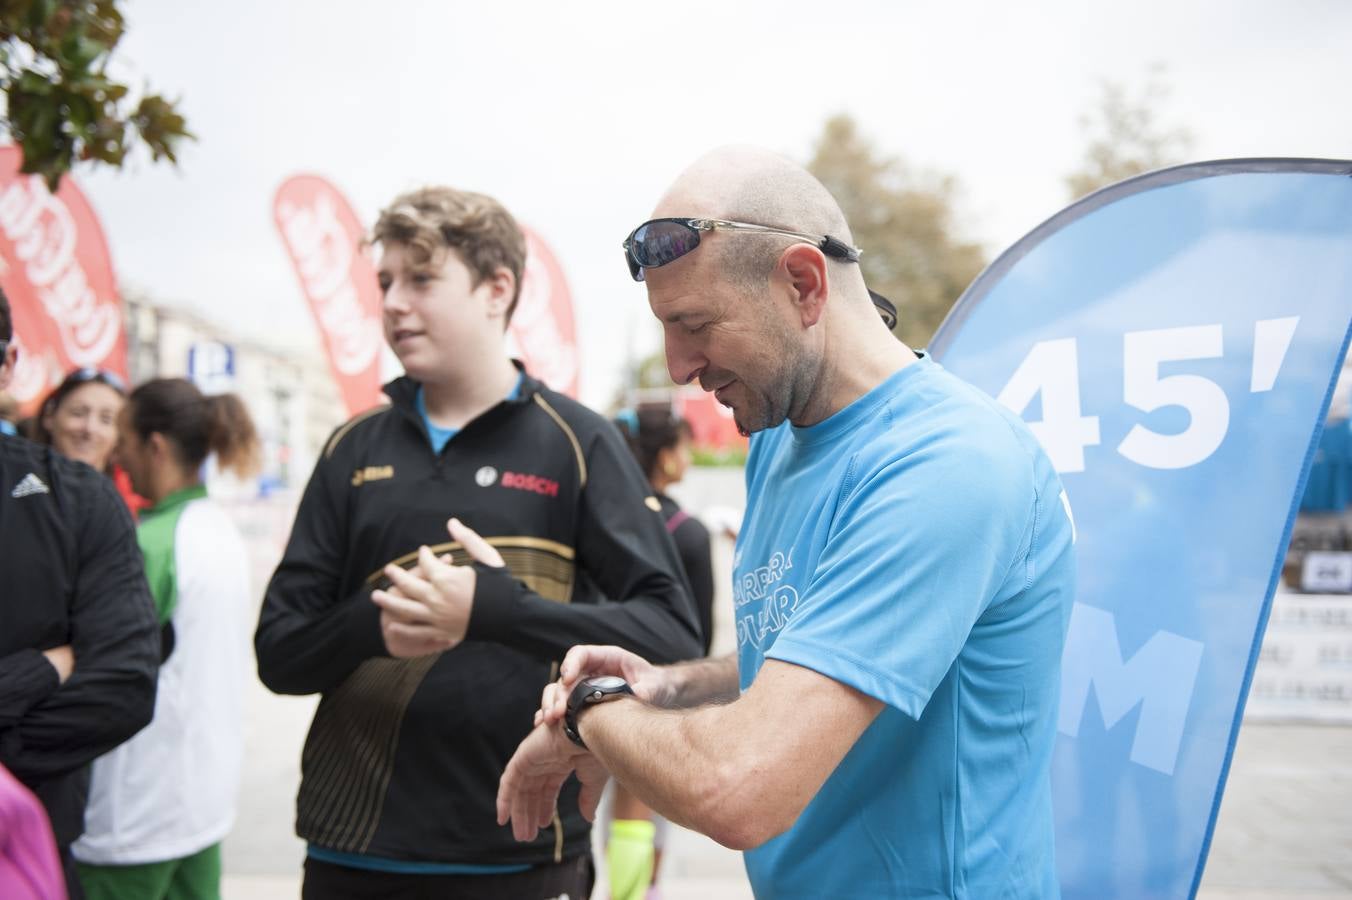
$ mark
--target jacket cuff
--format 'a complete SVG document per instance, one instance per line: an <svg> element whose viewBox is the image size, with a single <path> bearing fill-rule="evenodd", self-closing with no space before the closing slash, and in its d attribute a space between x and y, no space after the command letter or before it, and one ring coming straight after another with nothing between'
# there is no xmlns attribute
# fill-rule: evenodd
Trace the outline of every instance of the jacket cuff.
<svg viewBox="0 0 1352 900"><path fill-rule="evenodd" d="M381 609L371 599L371 590L363 590L349 601L349 605L342 628L345 644L352 649L354 656L358 663L370 657L386 657L390 655L385 645L380 622Z"/></svg>
<svg viewBox="0 0 1352 900"><path fill-rule="evenodd" d="M497 640L513 632L519 604L518 593L518 582L511 575L507 568L475 563L476 583L469 620L465 636L466 640Z"/></svg>

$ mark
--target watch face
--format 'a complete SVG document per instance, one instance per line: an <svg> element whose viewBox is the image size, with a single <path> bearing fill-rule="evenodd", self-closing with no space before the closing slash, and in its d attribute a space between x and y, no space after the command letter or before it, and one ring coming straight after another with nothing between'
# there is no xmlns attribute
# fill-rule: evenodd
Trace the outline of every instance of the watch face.
<svg viewBox="0 0 1352 900"><path fill-rule="evenodd" d="M621 687L626 684L624 679L617 676L608 675L591 678L586 680L587 685L592 688L602 690L609 690Z"/></svg>

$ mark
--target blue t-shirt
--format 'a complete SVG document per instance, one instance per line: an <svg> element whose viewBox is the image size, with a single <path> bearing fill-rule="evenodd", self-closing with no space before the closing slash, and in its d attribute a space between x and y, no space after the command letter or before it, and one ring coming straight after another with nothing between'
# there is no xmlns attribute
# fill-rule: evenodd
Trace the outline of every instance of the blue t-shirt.
<svg viewBox="0 0 1352 900"><path fill-rule="evenodd" d="M1049 771L1056 729L1060 660L1074 588L1073 527L1058 477L1033 436L1016 416L924 357L823 422L804 429L786 424L753 436L747 470L748 508L734 563L734 597L741 687L746 691L767 657L807 667L887 704L788 831L745 855L756 896L783 898L1046 898L1057 896Z"/></svg>
<svg viewBox="0 0 1352 900"><path fill-rule="evenodd" d="M458 434L461 429L454 427L444 427L436 425L430 418L426 408L424 389L420 384L415 395L415 405L427 431L429 441L435 453L440 454L450 440ZM519 374L506 399L510 401L519 398L523 375Z"/></svg>

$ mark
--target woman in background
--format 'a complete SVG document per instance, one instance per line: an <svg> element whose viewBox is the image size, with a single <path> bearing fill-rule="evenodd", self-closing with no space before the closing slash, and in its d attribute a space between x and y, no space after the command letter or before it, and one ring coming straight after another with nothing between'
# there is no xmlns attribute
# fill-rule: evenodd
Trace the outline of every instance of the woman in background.
<svg viewBox="0 0 1352 900"><path fill-rule="evenodd" d="M712 642L713 577L709 531L696 519L687 514L665 492L682 479L691 461L691 431L688 423L674 415L667 404L621 410L615 420L650 483L678 552L693 594L702 633L704 654L708 655ZM605 847L611 900L655 900L659 895L656 881L667 822L617 783L613 784L612 818Z"/></svg>
<svg viewBox="0 0 1352 900"><path fill-rule="evenodd" d="M88 900L182 900L219 897L220 843L233 824L243 750L242 691L248 676L247 639L254 599L248 585L248 557L238 530L208 495L200 474L208 454L216 453L220 467L246 477L256 469L257 438L246 408L235 395L205 396L184 379L156 379L134 389L118 417L118 460L130 475L134 488L154 504L142 514L137 532L160 624L172 626L173 641L160 671L154 718L150 725L126 743L94 762L85 833L73 847Z"/></svg>
<svg viewBox="0 0 1352 900"><path fill-rule="evenodd" d="M112 456L117 440L117 417L126 400L126 386L116 374L101 369L80 368L71 371L59 385L46 397L33 421L31 439L51 446L63 456L86 464L112 478L124 500L134 515L147 505L145 499L136 495L126 472L114 464Z"/></svg>

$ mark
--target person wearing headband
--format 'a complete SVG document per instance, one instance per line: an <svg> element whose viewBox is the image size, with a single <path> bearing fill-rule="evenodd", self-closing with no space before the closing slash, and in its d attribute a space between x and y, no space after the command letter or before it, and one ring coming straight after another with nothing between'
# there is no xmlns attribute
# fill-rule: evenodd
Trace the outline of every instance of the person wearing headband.
<svg viewBox="0 0 1352 900"><path fill-rule="evenodd" d="M568 652L559 681L545 690L537 729L519 746L499 785L498 818L527 840L547 821L563 777L576 773L589 800L610 775L664 816L742 851L756 896L858 898L1057 897L1050 784L1061 656L1074 590L1073 527L1058 475L1020 418L889 333L864 283L848 224L827 189L801 167L764 151L735 148L710 153L682 174L623 247L630 276L642 276L650 309L662 324L669 372L677 384L697 383L727 408L749 440L746 513L733 564L736 657L659 667L618 647L581 646Z"/></svg>
<svg viewBox="0 0 1352 900"><path fill-rule="evenodd" d="M83 897L70 846L83 831L91 762L131 737L150 721L154 708L161 639L131 518L110 480L89 466L19 436L0 435L0 640L0 763L40 800L50 821L71 898ZM10 384L17 360L8 300L0 290L0 392Z"/></svg>

